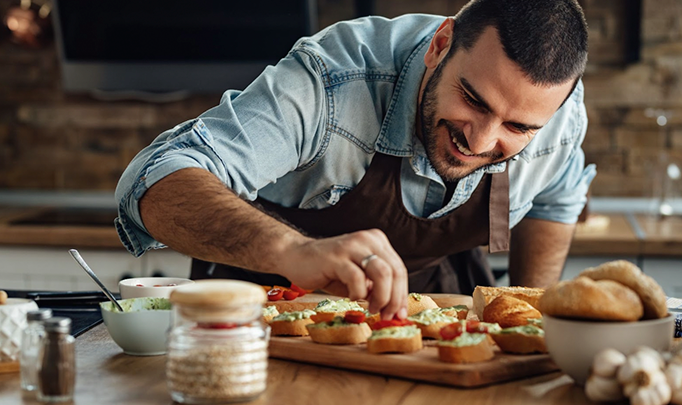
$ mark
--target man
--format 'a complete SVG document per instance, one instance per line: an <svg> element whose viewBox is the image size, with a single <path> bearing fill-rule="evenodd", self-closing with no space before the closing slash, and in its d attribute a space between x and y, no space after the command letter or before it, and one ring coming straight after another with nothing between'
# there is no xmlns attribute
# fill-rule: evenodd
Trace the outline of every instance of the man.
<svg viewBox="0 0 682 405"><path fill-rule="evenodd" d="M192 277L232 277L279 285L286 279L302 287L322 289L354 299L369 299L371 313L381 311L383 318L406 317L407 289L425 292L471 292L475 285L495 282L479 265L478 246L488 245L491 252L510 249L510 278L513 285L546 286L558 280L594 168L584 168L584 156L580 147L587 127L580 78L587 59L587 32L582 11L574 0L474 0L453 18L411 14L391 20L375 17L340 23L296 43L291 52L274 67L269 67L244 91L226 91L219 106L164 133L135 158L122 177L116 193L120 206L117 228L124 244L136 255L165 245L195 258Z"/></svg>

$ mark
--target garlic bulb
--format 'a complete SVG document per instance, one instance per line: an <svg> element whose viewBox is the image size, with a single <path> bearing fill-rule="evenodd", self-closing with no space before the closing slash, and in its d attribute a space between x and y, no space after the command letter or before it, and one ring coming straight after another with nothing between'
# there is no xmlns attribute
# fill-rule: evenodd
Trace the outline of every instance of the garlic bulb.
<svg viewBox="0 0 682 405"><path fill-rule="evenodd" d="M626 360L626 356L617 350L610 348L598 353L593 359L592 372L597 375L603 377L615 377L618 369Z"/></svg>
<svg viewBox="0 0 682 405"><path fill-rule="evenodd" d="M650 383L646 386L641 386L636 389L630 397L630 401L631 405L663 405L668 404L671 398L671 390L668 384L664 373L659 370L650 376Z"/></svg>
<svg viewBox="0 0 682 405"><path fill-rule="evenodd" d="M665 373L667 381L672 391L671 396L671 403L677 405L682 405L682 364L676 363L670 363L666 369Z"/></svg>
<svg viewBox="0 0 682 405"><path fill-rule="evenodd" d="M624 394L630 398L631 405L663 405L668 403L671 398L671 389L662 370L663 360L660 354L652 349L642 348L627 357L625 362L618 370L617 375L618 381L622 384Z"/></svg>
<svg viewBox="0 0 682 405"><path fill-rule="evenodd" d="M591 401L602 402L618 401L625 398L620 384L616 378L612 377L606 377L595 374L592 374L587 380L585 384L585 394Z"/></svg>

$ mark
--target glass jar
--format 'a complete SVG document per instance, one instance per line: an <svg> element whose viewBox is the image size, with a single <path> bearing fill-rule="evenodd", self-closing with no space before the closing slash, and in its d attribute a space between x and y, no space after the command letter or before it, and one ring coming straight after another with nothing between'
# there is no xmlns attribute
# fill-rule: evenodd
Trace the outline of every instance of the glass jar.
<svg viewBox="0 0 682 405"><path fill-rule="evenodd" d="M169 297L173 307L174 323L169 334L166 373L167 384L172 398L175 402L192 404L209 403L241 402L254 399L266 390L268 347L270 329L263 320L262 313L263 304L267 299L264 289L256 284L233 280L201 280L194 283L176 288Z"/></svg>
<svg viewBox="0 0 682 405"><path fill-rule="evenodd" d="M70 335L71 325L71 319L63 317L53 317L44 321L45 334L41 341L41 346L38 359L38 372L37 397L40 402L67 402L73 400L75 381L75 338Z"/></svg>
<svg viewBox="0 0 682 405"><path fill-rule="evenodd" d="M38 357L41 341L45 332L43 322L52 316L52 310L47 308L30 311L26 314L27 319L27 326L22 332L20 359L20 366L21 386L23 390L30 391L36 390L37 386L37 381Z"/></svg>

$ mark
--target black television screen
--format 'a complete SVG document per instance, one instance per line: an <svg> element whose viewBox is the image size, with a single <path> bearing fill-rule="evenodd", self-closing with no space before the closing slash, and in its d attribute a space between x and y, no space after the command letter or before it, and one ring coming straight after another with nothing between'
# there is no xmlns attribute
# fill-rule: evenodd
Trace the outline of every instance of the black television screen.
<svg viewBox="0 0 682 405"><path fill-rule="evenodd" d="M315 0L263 0L241 1L217 0L189 1L119 0L56 0L54 14L64 90L68 92L92 91L119 92L131 91L146 92L219 92L229 89L242 89L269 64L273 64L286 55L296 40L317 31L317 13Z"/></svg>

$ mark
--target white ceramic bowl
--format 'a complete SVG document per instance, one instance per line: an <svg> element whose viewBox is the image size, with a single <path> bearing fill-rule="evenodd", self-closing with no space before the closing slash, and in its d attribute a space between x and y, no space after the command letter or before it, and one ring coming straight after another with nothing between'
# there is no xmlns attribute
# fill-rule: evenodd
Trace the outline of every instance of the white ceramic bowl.
<svg viewBox="0 0 682 405"><path fill-rule="evenodd" d="M26 316L27 312L38 309L37 305L33 300L16 298L8 298L4 304L0 306L0 362L10 362L18 360L21 344L21 338L22 332L27 324Z"/></svg>
<svg viewBox="0 0 682 405"><path fill-rule="evenodd" d="M633 322L611 322L581 321L557 318L546 315L543 316L546 346L552 359L562 371L571 377L578 385L583 385L589 375L594 356L602 350L608 348L613 348L626 354L630 353L639 346L647 346L660 351L669 350L672 344L675 325L673 316L669 314L666 318Z"/></svg>
<svg viewBox="0 0 682 405"><path fill-rule="evenodd" d="M146 277L142 278L132 278L119 281L119 291L122 299L136 298L141 297L154 297L169 298L171 291L178 286L186 284L194 283L194 281L186 278L160 277Z"/></svg>
<svg viewBox="0 0 682 405"><path fill-rule="evenodd" d="M165 354L167 350L167 334L172 322L172 313L169 301L164 298L134 298L118 301L126 312L120 312L112 309L113 305L110 301L100 303L103 320L109 333L116 344L127 354L144 356ZM155 306L168 309L149 309Z"/></svg>

